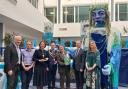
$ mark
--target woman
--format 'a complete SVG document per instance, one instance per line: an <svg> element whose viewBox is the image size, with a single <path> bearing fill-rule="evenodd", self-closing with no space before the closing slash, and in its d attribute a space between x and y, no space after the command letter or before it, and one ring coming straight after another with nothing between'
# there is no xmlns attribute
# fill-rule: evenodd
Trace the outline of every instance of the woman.
<svg viewBox="0 0 128 89"><path fill-rule="evenodd" d="M64 86L65 76L66 78L66 89L70 89L70 58L69 54L65 51L63 45L59 45L59 53L57 55L58 67L58 71L60 75L60 87L61 89L65 89Z"/></svg>
<svg viewBox="0 0 128 89"><path fill-rule="evenodd" d="M100 54L98 50L97 49L96 45L94 41L90 41L89 44L89 49L87 53L86 68L87 70L86 74L87 72L86 79L86 89L100 89L100 73L99 69L101 64L100 63Z"/></svg>
<svg viewBox="0 0 128 89"><path fill-rule="evenodd" d="M48 69L49 65L49 60L48 62L49 58L48 60L49 56L48 51L47 51L44 49L46 45L44 41L41 41L39 45L39 49L35 51L34 56L33 54L33 59L35 62L34 72L33 85L38 87L36 88L39 89L43 89L43 86L46 86L48 82L47 75L49 68Z"/></svg>

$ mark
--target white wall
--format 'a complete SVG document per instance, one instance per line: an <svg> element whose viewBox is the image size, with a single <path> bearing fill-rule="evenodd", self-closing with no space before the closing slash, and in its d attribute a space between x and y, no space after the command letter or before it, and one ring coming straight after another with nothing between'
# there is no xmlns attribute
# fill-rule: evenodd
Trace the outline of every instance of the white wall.
<svg viewBox="0 0 128 89"><path fill-rule="evenodd" d="M38 0L38 9L44 16L44 0Z"/></svg>
<svg viewBox="0 0 128 89"><path fill-rule="evenodd" d="M80 39L80 37L61 37L61 40L70 41L70 40L75 41L81 40ZM59 38L57 38L52 39L55 40Z"/></svg>
<svg viewBox="0 0 128 89"><path fill-rule="evenodd" d="M128 0L114 0L116 2L118 2L125 3L123 2L128 3Z"/></svg>
<svg viewBox="0 0 128 89"><path fill-rule="evenodd" d="M57 0L44 0L44 7L55 7L56 6L57 8Z"/></svg>
<svg viewBox="0 0 128 89"><path fill-rule="evenodd" d="M55 24L54 27L53 37L80 37L80 30L81 26L80 23L64 23L60 24ZM63 28L65 29L67 30L63 30Z"/></svg>
<svg viewBox="0 0 128 89"><path fill-rule="evenodd" d="M14 33L12 32L17 33L22 36L25 37L30 40L34 40L34 38L36 38L38 42L39 43L42 39L42 33L38 31L37 31L34 29L22 26L16 25L18 26L15 26L11 24L4 24L5 29L4 27L4 33Z"/></svg>
<svg viewBox="0 0 128 89"><path fill-rule="evenodd" d="M62 8L64 6L72 6L77 5L75 6L82 5L87 5L92 4L90 5L95 4L93 5L98 4L107 3L111 4L110 3L109 1L111 0L61 0L61 22L60 24L55 24L54 27L54 37L65 37L63 38L68 39L68 37L74 37L74 39L76 35L76 37L80 37L80 24L78 23L63 23L62 20L63 19L62 12L63 9ZM120 30L123 30L123 27L126 26L128 27L128 21L122 21L118 22L112 22L112 27L116 28ZM44 4L45 2L45 7L51 7L56 6L57 8L57 3L56 5L57 0L43 0L45 1ZM128 3L128 0L113 0L117 3ZM60 31L59 28L67 28L67 30L65 31ZM115 17L115 15L114 11L115 9L114 7L114 10L109 14L112 14L113 13ZM110 5L109 7L109 11L111 11L110 9ZM115 19L114 16L113 19ZM49 3L50 2L52 3Z"/></svg>
<svg viewBox="0 0 128 89"><path fill-rule="evenodd" d="M115 27L114 28L118 30L116 31L120 30L122 32L122 36L123 35L126 35L126 34L124 34L124 29L123 31L124 27L125 27L127 31L128 32L128 21L118 21L116 22L111 22L111 27ZM127 33L127 36L128 34L128 33Z"/></svg>
<svg viewBox="0 0 128 89"><path fill-rule="evenodd" d="M65 23L61 24L55 24L54 27L54 32L53 36L56 37L80 37L80 33L81 25L80 23ZM128 31L128 21L117 21L115 22L111 22L111 27L117 28L117 30L122 30L123 33L124 26L126 28L127 28ZM67 28L67 30L59 30L62 28Z"/></svg>
<svg viewBox="0 0 128 89"><path fill-rule="evenodd" d="M83 5L88 4L93 4L91 3L96 4L101 3L99 4L103 3L107 3L109 1L107 0L61 0L62 5L81 5L85 4ZM44 0L44 3L45 7L50 7L57 6L57 0Z"/></svg>
<svg viewBox="0 0 128 89"><path fill-rule="evenodd" d="M17 0L17 4L15 5L10 2L8 1L10 0L0 0L0 14L1 14L10 18L21 23L26 25L39 31L43 32L44 27L43 24L44 15L42 14L27 1L29 0Z"/></svg>
<svg viewBox="0 0 128 89"><path fill-rule="evenodd" d="M79 5L92 4L98 4L107 3L111 0L61 0L63 6L64 5ZM57 6L57 0L44 0L44 3L45 7L50 7ZM116 2L123 2L128 3L128 0L113 0Z"/></svg>
<svg viewBox="0 0 128 89"><path fill-rule="evenodd" d="M62 4L63 6L68 5L68 6L73 5L84 5L87 4L85 5L94 4L98 4L107 3L109 1L107 0L62 0Z"/></svg>

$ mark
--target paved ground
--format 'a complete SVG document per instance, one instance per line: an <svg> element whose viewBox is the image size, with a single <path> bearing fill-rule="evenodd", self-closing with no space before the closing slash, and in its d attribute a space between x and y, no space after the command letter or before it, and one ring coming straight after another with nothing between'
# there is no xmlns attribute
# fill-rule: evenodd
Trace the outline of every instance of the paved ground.
<svg viewBox="0 0 128 89"><path fill-rule="evenodd" d="M119 89L128 89L128 86L127 88L125 87L119 87Z"/></svg>
<svg viewBox="0 0 128 89"><path fill-rule="evenodd" d="M76 83L71 83L71 89L76 89L75 84ZM56 83L56 87L58 88L55 89L61 89L59 87L59 83ZM119 87L119 89L128 89L128 86L127 88L125 87ZM36 89L36 88L31 86L30 89ZM44 87L44 89L49 89L46 87L48 86ZM85 87L83 88L85 89Z"/></svg>
<svg viewBox="0 0 128 89"><path fill-rule="evenodd" d="M4 78L5 77L1 77L0 80L0 85L0 89L4 89L2 88L1 87L3 84L4 86L4 82L2 84L2 81L4 81ZM76 89L75 84L76 83L71 83L71 89ZM28 89L36 89L35 86L34 88L31 81L30 88ZM55 89L59 89L59 82L56 82L56 86L57 88ZM127 88L125 87L120 87L117 89L128 89L128 86ZM44 89L49 89L46 87L48 86L44 87ZM85 87L84 85L84 89L87 89ZM20 84L21 86L21 83Z"/></svg>

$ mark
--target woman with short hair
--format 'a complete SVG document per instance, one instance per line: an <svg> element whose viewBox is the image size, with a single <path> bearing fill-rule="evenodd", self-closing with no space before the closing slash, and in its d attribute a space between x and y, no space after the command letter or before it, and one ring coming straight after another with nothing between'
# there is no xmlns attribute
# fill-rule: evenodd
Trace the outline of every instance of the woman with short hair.
<svg viewBox="0 0 128 89"><path fill-rule="evenodd" d="M64 82L66 77L66 89L70 89L70 55L68 54L69 53L64 50L64 46L63 45L59 45L59 51L57 55L58 66L58 70L60 77L60 87L61 89L65 89L64 86Z"/></svg>

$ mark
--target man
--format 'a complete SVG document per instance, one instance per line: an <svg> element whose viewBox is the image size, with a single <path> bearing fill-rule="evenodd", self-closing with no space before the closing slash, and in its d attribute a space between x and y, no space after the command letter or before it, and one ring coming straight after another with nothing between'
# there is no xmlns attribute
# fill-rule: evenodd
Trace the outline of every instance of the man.
<svg viewBox="0 0 128 89"><path fill-rule="evenodd" d="M14 42L10 44L10 45L5 48L4 55L4 65L5 63L4 70L5 71L7 78L7 89L16 89L17 84L18 80L18 74L21 61L21 52L19 46L21 43L22 37L20 36L15 36L14 38Z"/></svg>
<svg viewBox="0 0 128 89"><path fill-rule="evenodd" d="M29 85L32 78L33 73L33 69L34 63L32 60L33 55L35 51L36 50L32 49L32 42L31 41L27 41L27 48L22 50L22 62L21 75L21 80L22 84L21 89L29 89Z"/></svg>
<svg viewBox="0 0 128 89"><path fill-rule="evenodd" d="M49 82L48 80L48 89L55 89L55 83L56 77L57 63L56 55L57 51L56 47L55 42L51 42L51 49L49 51L49 56L50 66L48 76L49 74L48 78Z"/></svg>
<svg viewBox="0 0 128 89"><path fill-rule="evenodd" d="M73 65L75 72L76 86L77 89L83 89L84 80L84 76L85 62L85 58L86 54L84 52L81 47L81 42L80 41L76 41L76 47L77 47L74 57L74 61Z"/></svg>

